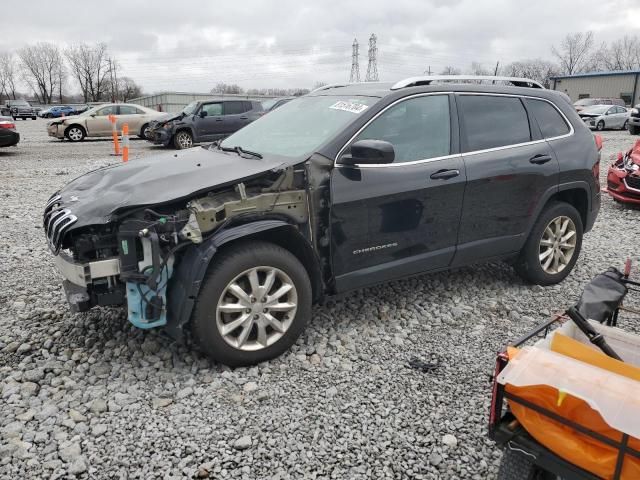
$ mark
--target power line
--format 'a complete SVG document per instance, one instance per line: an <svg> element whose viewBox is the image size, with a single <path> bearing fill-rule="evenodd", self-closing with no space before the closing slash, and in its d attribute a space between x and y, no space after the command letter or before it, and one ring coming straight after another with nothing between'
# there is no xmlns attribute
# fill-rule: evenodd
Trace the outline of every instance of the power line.
<svg viewBox="0 0 640 480"><path fill-rule="evenodd" d="M354 39L352 46L352 61L350 79L350 83L360 82L359 59L359 45L357 39Z"/></svg>
<svg viewBox="0 0 640 480"><path fill-rule="evenodd" d="M375 82L379 81L378 71L377 66L377 38L375 34L372 34L369 40L368 61L368 66L366 75L365 82Z"/></svg>

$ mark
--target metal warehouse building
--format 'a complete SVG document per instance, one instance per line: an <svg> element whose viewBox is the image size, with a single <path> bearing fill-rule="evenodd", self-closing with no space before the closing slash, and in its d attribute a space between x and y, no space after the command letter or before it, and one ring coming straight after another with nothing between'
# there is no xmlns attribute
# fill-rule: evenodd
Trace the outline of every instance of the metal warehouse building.
<svg viewBox="0 0 640 480"><path fill-rule="evenodd" d="M129 100L128 103L132 103L155 109L159 111L172 113L181 111L187 105L191 102L197 100L199 101L216 98L235 98L253 100L264 100L275 97L267 96L259 96L228 94L197 93L175 92L161 92L161 93L139 97Z"/></svg>
<svg viewBox="0 0 640 480"><path fill-rule="evenodd" d="M640 70L633 71L623 71L588 73L566 76L552 77L552 89L566 93L571 98L572 102L585 98L620 98L624 100L627 105L633 106L640 103Z"/></svg>

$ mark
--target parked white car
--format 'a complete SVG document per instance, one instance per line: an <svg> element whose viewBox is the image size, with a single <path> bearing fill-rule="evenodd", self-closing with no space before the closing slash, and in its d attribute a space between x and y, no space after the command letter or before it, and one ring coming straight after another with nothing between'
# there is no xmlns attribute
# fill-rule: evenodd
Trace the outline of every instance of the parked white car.
<svg viewBox="0 0 640 480"><path fill-rule="evenodd" d="M606 128L615 129L613 128L626 129L628 124L628 120L630 116L630 110L624 107L613 105L596 105L584 109L579 112L579 116L584 120L586 125L591 129L602 130Z"/></svg>
<svg viewBox="0 0 640 480"><path fill-rule="evenodd" d="M86 137L103 137L112 135L112 126L108 115L114 115L116 119L116 127L120 132L123 125L128 124L130 134L145 138L145 132L148 128L151 121L168 117L168 114L135 104L105 104L90 109L79 115L72 117L59 119L48 123L47 128L49 136L61 139L66 138L75 142L81 141Z"/></svg>

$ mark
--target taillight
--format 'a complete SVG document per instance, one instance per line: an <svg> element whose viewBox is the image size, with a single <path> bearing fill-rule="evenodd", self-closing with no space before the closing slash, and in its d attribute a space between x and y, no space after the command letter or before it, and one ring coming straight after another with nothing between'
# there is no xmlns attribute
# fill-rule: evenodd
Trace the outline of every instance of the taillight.
<svg viewBox="0 0 640 480"><path fill-rule="evenodd" d="M14 123L7 121L0 121L0 128L11 129L15 129L16 127L15 123Z"/></svg>
<svg viewBox="0 0 640 480"><path fill-rule="evenodd" d="M603 146L603 141L602 137L598 134L595 134L594 137L597 149L599 150L597 151L601 151Z"/></svg>

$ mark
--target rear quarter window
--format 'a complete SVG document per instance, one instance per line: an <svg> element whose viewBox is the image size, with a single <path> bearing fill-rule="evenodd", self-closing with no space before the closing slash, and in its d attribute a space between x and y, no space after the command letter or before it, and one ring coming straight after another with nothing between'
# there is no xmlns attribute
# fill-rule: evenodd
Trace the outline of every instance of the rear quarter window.
<svg viewBox="0 0 640 480"><path fill-rule="evenodd" d="M527 106L535 118L542 133L543 137L547 139L564 135L570 132L570 128L562 116L554 106L547 102L542 100L527 99Z"/></svg>
<svg viewBox="0 0 640 480"><path fill-rule="evenodd" d="M527 113L519 97L509 97L482 95L458 95L457 101L462 117L465 131L464 150L468 152L518 144L531 141L531 133Z"/></svg>

